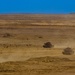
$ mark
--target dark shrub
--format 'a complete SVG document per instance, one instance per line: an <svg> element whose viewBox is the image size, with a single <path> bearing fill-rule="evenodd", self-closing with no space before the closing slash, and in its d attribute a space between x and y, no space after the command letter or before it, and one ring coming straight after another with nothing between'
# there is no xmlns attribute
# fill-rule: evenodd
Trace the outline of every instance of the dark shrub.
<svg viewBox="0 0 75 75"><path fill-rule="evenodd" d="M28 37L27 40L29 40Z"/></svg>
<svg viewBox="0 0 75 75"><path fill-rule="evenodd" d="M8 33L6 33L2 36L5 37L10 37L12 35Z"/></svg>
<svg viewBox="0 0 75 75"><path fill-rule="evenodd" d="M45 42L47 43L44 43L43 47L46 48L52 48L54 46L49 42Z"/></svg>
<svg viewBox="0 0 75 75"><path fill-rule="evenodd" d="M40 38L44 38L41 36L37 37Z"/></svg>
<svg viewBox="0 0 75 75"><path fill-rule="evenodd" d="M74 51L70 48L68 47L67 49L66 47L62 53L65 55L70 55L74 54Z"/></svg>

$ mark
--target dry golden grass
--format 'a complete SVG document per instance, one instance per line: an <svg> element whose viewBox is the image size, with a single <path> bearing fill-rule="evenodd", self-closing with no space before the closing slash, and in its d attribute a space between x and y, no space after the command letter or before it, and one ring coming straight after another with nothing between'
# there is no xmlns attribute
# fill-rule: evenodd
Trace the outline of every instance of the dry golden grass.
<svg viewBox="0 0 75 75"><path fill-rule="evenodd" d="M21 61L9 62L1 63L0 66L0 73L6 74L10 74L10 75L14 74L19 75L21 74L26 75L24 74L29 75L29 74L32 75L39 75L37 74L42 75L44 74L45 75L54 74L52 73L57 74L62 74L60 73L64 74L63 73L67 74L68 73L72 74L75 73L75 68L74 64L75 66L75 61L69 60L68 58L64 58L52 57L46 56L46 57L32 58L26 61Z"/></svg>
<svg viewBox="0 0 75 75"><path fill-rule="evenodd" d="M70 75L74 75L75 73L75 54L71 55L63 55L62 52L66 47L71 47L74 51L75 53L75 19L74 17L75 15L40 15L36 14L38 15L0 15L0 75L14 75L12 74L19 75L64 75L62 74ZM51 42L54 46L54 48L43 48L44 43L46 43L47 42Z"/></svg>

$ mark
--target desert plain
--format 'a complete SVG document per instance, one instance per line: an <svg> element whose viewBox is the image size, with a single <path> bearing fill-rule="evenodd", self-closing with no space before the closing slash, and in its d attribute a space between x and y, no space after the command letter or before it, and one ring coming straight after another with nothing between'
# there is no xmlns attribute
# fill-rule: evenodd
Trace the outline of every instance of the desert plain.
<svg viewBox="0 0 75 75"><path fill-rule="evenodd" d="M73 49L74 52L75 50L75 14L62 14L58 15L40 14L8 14L6 15L0 15L0 75L35 75L70 75L75 75L75 53L71 55L65 55L62 53L65 48L69 47ZM52 42L50 43L54 46L51 48L44 48L43 45L47 42Z"/></svg>

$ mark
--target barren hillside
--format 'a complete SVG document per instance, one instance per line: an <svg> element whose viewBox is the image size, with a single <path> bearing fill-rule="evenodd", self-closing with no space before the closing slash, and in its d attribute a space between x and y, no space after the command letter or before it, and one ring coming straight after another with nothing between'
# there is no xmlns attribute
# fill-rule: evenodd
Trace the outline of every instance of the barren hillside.
<svg viewBox="0 0 75 75"><path fill-rule="evenodd" d="M0 15L0 74L3 75L14 75L12 74L21 75L56 75L73 75L75 74L74 70L75 72L75 53L73 55L65 55L62 53L64 49L68 47L72 48L74 52L75 52L75 16L74 14L60 15L55 15L33 14L18 14L12 15L13 14L9 15ZM44 48L43 45L47 42L52 42L50 43L54 46L51 48Z"/></svg>

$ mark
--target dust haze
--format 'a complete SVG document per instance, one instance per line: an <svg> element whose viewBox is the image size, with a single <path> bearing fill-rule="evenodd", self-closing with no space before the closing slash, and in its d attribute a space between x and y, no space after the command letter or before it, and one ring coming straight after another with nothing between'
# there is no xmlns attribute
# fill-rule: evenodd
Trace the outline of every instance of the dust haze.
<svg viewBox="0 0 75 75"><path fill-rule="evenodd" d="M8 14L10 15L0 15L0 75L14 75L12 74L21 75L19 74L26 75L61 75L65 74L68 75L74 75L75 73L75 53L72 55L65 55L61 52L63 52L65 48L69 47L72 48L73 51L75 51L75 16L74 14L58 15L51 15L27 14L18 14L12 15ZM45 42L49 42L54 46L51 48L44 48L43 46Z"/></svg>

